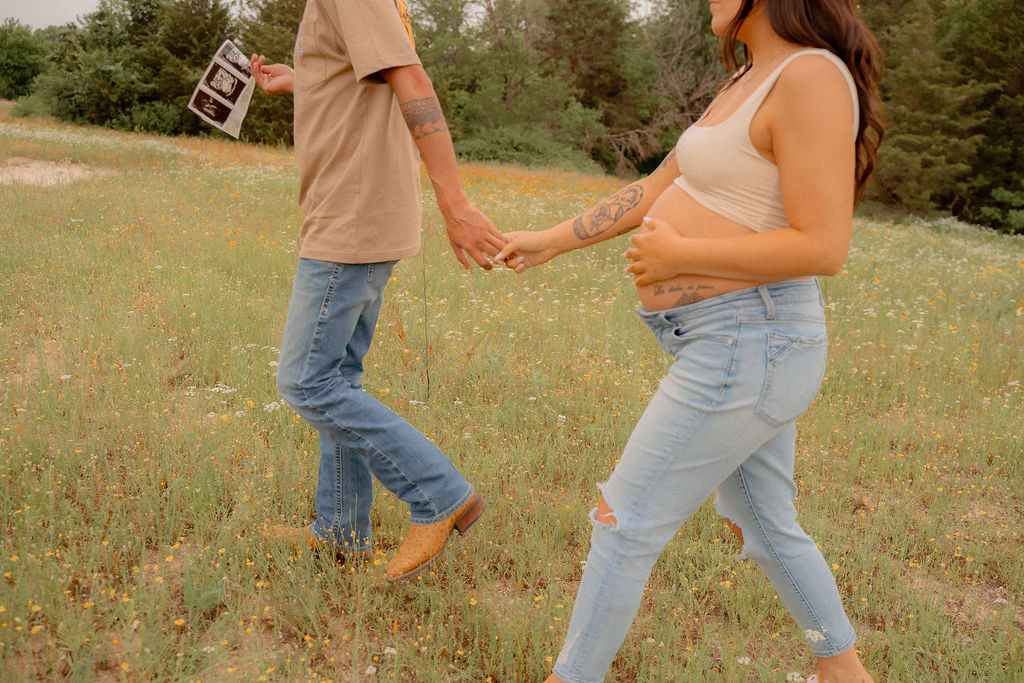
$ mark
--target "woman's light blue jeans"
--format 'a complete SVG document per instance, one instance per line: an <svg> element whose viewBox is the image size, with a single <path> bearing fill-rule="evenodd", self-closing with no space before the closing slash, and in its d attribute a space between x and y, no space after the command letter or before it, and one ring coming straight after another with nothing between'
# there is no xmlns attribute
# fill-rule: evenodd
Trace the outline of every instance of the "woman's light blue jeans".
<svg viewBox="0 0 1024 683"><path fill-rule="evenodd" d="M294 410L319 431L320 456L316 502L317 518L309 527L314 537L346 552L362 552L371 548L370 510L373 498L372 475L409 506L412 524L431 524L450 516L471 497L473 489L452 464L422 433L362 389L363 358L371 344L384 292L396 262L348 264L299 259L281 349L277 378L278 391Z"/></svg>
<svg viewBox="0 0 1024 683"><path fill-rule="evenodd" d="M852 646L855 638L827 562L796 521L794 472L795 421L816 395L826 366L827 342L822 300L816 279L790 281L737 291L678 308L655 312L639 311L663 347L675 360L634 430L608 482L598 485L613 516L591 514L592 540L565 643L553 670L565 683L594 683L602 681L636 614L647 579L664 546L713 491L717 510L743 530L745 556L756 560L795 619L816 657L837 655Z"/></svg>

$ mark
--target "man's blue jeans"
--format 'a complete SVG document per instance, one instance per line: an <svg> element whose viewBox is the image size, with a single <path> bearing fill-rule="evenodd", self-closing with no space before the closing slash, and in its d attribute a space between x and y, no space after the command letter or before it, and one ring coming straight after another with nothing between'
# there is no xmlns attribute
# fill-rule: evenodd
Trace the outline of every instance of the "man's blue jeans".
<svg viewBox="0 0 1024 683"><path fill-rule="evenodd" d="M319 431L321 452L316 499L317 519L308 527L316 538L347 552L362 552L371 548L370 510L373 498L372 477L410 506L412 524L431 524L451 515L470 498L473 489L452 464L424 435L362 389L363 358L370 346L385 290L396 262L348 264L299 259L282 343L277 379L278 391L294 410Z"/></svg>

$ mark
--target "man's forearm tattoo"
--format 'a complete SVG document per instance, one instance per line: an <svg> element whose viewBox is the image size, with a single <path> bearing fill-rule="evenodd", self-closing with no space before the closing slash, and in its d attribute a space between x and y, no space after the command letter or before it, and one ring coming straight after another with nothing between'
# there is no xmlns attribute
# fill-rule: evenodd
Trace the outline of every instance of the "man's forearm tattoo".
<svg viewBox="0 0 1024 683"><path fill-rule="evenodd" d="M700 301L711 295L710 292L714 291L715 287L708 285L690 285L686 286L678 285L674 285L666 288L663 284L659 283L654 286L653 291L655 295L676 294L678 297L672 306L681 306L686 305Z"/></svg>
<svg viewBox="0 0 1024 683"><path fill-rule="evenodd" d="M574 233L581 242L599 236L611 227L629 211L639 205L644 193L641 185L634 183L624 188L574 220L572 225Z"/></svg>
<svg viewBox="0 0 1024 683"><path fill-rule="evenodd" d="M446 131L447 127L445 119L439 103L436 97L430 97L406 101L400 105L401 110L407 125L416 141L436 133Z"/></svg>

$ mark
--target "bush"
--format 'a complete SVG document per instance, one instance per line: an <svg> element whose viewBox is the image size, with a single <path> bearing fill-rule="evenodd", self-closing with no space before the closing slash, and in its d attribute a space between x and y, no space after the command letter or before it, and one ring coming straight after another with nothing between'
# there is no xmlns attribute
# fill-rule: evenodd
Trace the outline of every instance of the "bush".
<svg viewBox="0 0 1024 683"><path fill-rule="evenodd" d="M545 128L539 126L517 125L508 125L477 133L454 144L460 156L470 160L505 163L523 166L553 166L591 173L602 173L601 167L583 152L566 144L557 142Z"/></svg>
<svg viewBox="0 0 1024 683"><path fill-rule="evenodd" d="M1024 234L1024 181L1021 181L1021 189L1015 191L1005 188L998 188L990 193L995 203L982 207L978 213L979 222L993 227L1001 232Z"/></svg>
<svg viewBox="0 0 1024 683"><path fill-rule="evenodd" d="M36 93L32 93L17 100L16 104L12 108L10 112L11 116L20 118L29 117L37 117L46 118L51 116L52 112L49 106L42 96Z"/></svg>
<svg viewBox="0 0 1024 683"><path fill-rule="evenodd" d="M192 113L177 102L151 101L133 105L129 111L112 119L110 123L111 127L131 131L139 131L169 135L175 135L179 133L192 123Z"/></svg>

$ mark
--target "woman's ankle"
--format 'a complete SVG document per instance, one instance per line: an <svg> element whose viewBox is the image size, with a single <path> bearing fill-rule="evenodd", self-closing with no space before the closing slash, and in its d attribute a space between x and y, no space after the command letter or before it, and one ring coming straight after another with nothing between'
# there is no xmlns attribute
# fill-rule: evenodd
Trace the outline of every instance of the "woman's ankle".
<svg viewBox="0 0 1024 683"><path fill-rule="evenodd" d="M818 671L818 683L874 683L873 679L861 662L855 648L851 648L838 655L831 657L817 657Z"/></svg>

